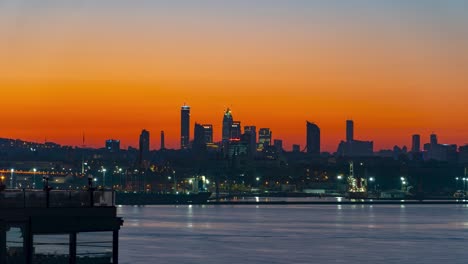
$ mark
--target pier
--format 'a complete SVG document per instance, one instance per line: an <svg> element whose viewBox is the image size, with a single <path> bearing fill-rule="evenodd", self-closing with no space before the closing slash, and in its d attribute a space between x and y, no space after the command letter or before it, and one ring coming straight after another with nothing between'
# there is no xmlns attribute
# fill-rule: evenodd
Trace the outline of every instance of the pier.
<svg viewBox="0 0 468 264"><path fill-rule="evenodd" d="M24 190L4 190L0 192L0 263L13 264L51 263L90 264L96 263L103 264L118 264L119 230L123 223L122 219L117 216L116 212L114 192L110 190L93 190L74 191L56 190Z"/></svg>

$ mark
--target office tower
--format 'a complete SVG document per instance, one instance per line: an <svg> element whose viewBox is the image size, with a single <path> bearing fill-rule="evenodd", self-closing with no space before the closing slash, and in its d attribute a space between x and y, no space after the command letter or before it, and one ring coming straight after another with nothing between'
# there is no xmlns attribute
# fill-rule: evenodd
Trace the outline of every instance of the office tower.
<svg viewBox="0 0 468 264"><path fill-rule="evenodd" d="M203 125L196 123L195 122L194 131L194 138L192 147L193 151L197 152L198 151L202 151L206 149L205 134L205 130Z"/></svg>
<svg viewBox="0 0 468 264"><path fill-rule="evenodd" d="M275 139L274 142L274 146L277 151L280 152L283 150L283 141L279 139Z"/></svg>
<svg viewBox="0 0 468 264"><path fill-rule="evenodd" d="M211 124L203 124L204 133L205 141L206 144L210 144L213 143L213 125Z"/></svg>
<svg viewBox="0 0 468 264"><path fill-rule="evenodd" d="M112 153L116 153L120 151L120 140L110 139L105 141L107 151Z"/></svg>
<svg viewBox="0 0 468 264"><path fill-rule="evenodd" d="M190 112L190 106L188 106L184 104L181 108L181 149L185 149L188 148L190 139Z"/></svg>
<svg viewBox="0 0 468 264"><path fill-rule="evenodd" d="M255 155L257 148L256 144L257 140L256 126L245 126L244 129L244 133L245 135L249 135L248 137L249 143L248 141L249 147L249 151L252 157Z"/></svg>
<svg viewBox="0 0 468 264"><path fill-rule="evenodd" d="M348 157L368 157L373 156L373 141L363 141L354 139L354 122L351 120L346 120L346 141L341 141L338 146L337 153L339 156Z"/></svg>
<svg viewBox="0 0 468 264"><path fill-rule="evenodd" d="M433 133L433 134L430 135L430 144L433 145L437 145L438 143L437 135Z"/></svg>
<svg viewBox="0 0 468 264"><path fill-rule="evenodd" d="M317 155L317 157L320 153L320 131L319 127L315 124L308 121L307 120L306 131L307 135L306 139L306 143L307 153L310 154Z"/></svg>
<svg viewBox="0 0 468 264"><path fill-rule="evenodd" d="M233 119L231 111L228 107L225 112L223 117L222 134L222 140L223 142L227 142L229 140L230 136L231 133L230 133L233 121Z"/></svg>
<svg viewBox="0 0 468 264"><path fill-rule="evenodd" d="M150 135L149 131L143 129L140 135L139 146L139 158L140 166L143 162L144 161L149 159L150 145Z"/></svg>
<svg viewBox="0 0 468 264"><path fill-rule="evenodd" d="M232 140L240 140L241 134L241 122L239 121L232 121L230 131L230 135L229 139Z"/></svg>
<svg viewBox="0 0 468 264"><path fill-rule="evenodd" d="M272 133L270 129L268 128L260 128L259 131L259 147L262 149L267 147L271 145Z"/></svg>
<svg viewBox="0 0 468 264"><path fill-rule="evenodd" d="M417 153L415 152L419 152L421 151L420 142L420 135L416 134L412 136L412 152Z"/></svg>
<svg viewBox="0 0 468 264"><path fill-rule="evenodd" d="M347 120L346 123L346 141L349 142L353 141L354 139L354 124L353 120Z"/></svg>
<svg viewBox="0 0 468 264"><path fill-rule="evenodd" d="M300 151L300 145L296 144L293 144L292 147L292 152L297 153L301 152Z"/></svg>
<svg viewBox="0 0 468 264"><path fill-rule="evenodd" d="M165 135L164 131L161 131L161 135L160 142L161 140L160 144L161 142L160 146L160 149L163 150L165 149Z"/></svg>

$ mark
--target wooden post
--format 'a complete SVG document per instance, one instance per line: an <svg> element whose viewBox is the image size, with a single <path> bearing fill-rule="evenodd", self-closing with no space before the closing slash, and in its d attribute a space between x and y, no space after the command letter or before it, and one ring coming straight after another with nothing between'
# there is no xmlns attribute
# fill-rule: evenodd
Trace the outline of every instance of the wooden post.
<svg viewBox="0 0 468 264"><path fill-rule="evenodd" d="M113 233L113 247L112 264L118 264L119 248L119 230L114 230Z"/></svg>
<svg viewBox="0 0 468 264"><path fill-rule="evenodd" d="M6 253L7 255L6 248L6 222L2 221L0 221L0 263L6 263Z"/></svg>
<svg viewBox="0 0 468 264"><path fill-rule="evenodd" d="M75 264L77 263L76 259L77 249L77 233L75 232L73 232L69 234L69 263L71 264Z"/></svg>
<svg viewBox="0 0 468 264"><path fill-rule="evenodd" d="M32 221L31 216L28 221L25 225L24 240L24 250L27 264L32 264L33 262L33 253L34 255L33 240Z"/></svg>

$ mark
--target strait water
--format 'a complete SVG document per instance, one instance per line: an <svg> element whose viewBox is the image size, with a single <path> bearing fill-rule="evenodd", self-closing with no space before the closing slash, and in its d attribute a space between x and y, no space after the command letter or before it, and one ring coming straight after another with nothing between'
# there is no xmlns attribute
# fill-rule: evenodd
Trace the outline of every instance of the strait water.
<svg viewBox="0 0 468 264"><path fill-rule="evenodd" d="M468 206L464 205L268 205L197 206L156 206L136 207L126 206L118 208L118 214L124 218L125 223L120 233L120 263L130 264L157 263L211 263L215 264L232 263L423 263L468 263Z"/></svg>

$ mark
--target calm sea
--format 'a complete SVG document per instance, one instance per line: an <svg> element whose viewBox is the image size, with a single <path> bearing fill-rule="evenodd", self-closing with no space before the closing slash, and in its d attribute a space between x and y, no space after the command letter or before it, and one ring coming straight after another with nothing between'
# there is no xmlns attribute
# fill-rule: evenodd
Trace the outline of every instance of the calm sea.
<svg viewBox="0 0 468 264"><path fill-rule="evenodd" d="M124 218L125 222L120 234L120 249L121 263L135 264L152 263L295 263L448 263L468 263L468 206L464 205L270 205L197 206L154 206L136 207L126 206L118 208L118 214Z"/></svg>

